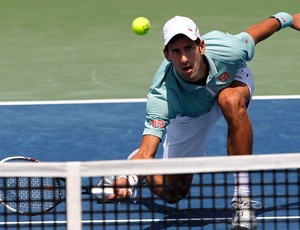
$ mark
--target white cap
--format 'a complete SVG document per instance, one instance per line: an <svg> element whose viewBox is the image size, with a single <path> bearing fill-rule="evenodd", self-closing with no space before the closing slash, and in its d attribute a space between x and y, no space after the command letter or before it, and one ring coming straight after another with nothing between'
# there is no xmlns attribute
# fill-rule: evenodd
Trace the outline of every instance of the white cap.
<svg viewBox="0 0 300 230"><path fill-rule="evenodd" d="M167 21L163 28L163 35L164 45L167 45L172 38L176 35L181 34L185 35L194 41L198 38L200 39L200 33L198 28L196 24L189 18L182 16L176 16Z"/></svg>

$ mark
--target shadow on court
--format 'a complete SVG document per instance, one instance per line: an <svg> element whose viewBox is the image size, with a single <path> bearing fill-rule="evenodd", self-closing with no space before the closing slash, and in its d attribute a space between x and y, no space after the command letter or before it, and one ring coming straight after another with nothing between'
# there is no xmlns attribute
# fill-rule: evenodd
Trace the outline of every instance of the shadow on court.
<svg viewBox="0 0 300 230"><path fill-rule="evenodd" d="M144 228L144 230L154 230L165 229L173 227L189 227L203 227L207 225L218 224L223 224L223 226L231 223L232 214L232 210L224 208L220 209L216 208L198 208L180 209L159 204L155 203L151 199L141 202L146 207L152 212L163 214L165 217ZM287 204L269 207L263 207L256 211L258 222L276 222L288 217L286 216L281 216L282 218L277 219L267 214L271 212L275 212L284 211L285 214L289 213L293 211L299 211L300 207L300 202L295 202ZM296 221L300 222L299 221L300 216L296 216Z"/></svg>

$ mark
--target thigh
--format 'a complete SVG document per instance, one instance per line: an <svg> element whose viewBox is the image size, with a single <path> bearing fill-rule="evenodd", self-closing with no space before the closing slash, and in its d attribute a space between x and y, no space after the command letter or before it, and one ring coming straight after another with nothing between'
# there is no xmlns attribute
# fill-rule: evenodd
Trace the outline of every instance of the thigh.
<svg viewBox="0 0 300 230"><path fill-rule="evenodd" d="M205 155L206 145L207 138L210 131L215 124L218 119L223 115L216 101L209 112L201 116L195 118L191 117L177 117L171 120L167 128L167 131L164 143L164 148L163 157L166 158L189 157L197 157Z"/></svg>
<svg viewBox="0 0 300 230"><path fill-rule="evenodd" d="M237 72L235 80L234 80L230 86L226 88L221 91L218 97L218 101L219 105L221 108L225 117L226 117L226 112L228 111L232 113L237 111L230 111L232 110L232 106L243 106L248 107L249 103L251 102L254 91L254 86L253 75L249 67L248 67L241 69Z"/></svg>

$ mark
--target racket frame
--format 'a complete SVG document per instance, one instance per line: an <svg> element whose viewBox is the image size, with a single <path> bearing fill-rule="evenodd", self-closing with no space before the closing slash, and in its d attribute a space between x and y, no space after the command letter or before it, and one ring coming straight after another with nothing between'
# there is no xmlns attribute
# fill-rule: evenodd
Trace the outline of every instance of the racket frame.
<svg viewBox="0 0 300 230"><path fill-rule="evenodd" d="M11 211L22 215L31 216L40 215L44 213L48 212L58 205L59 204L65 200L62 197L62 187L59 178L48 178L50 179L54 181L55 185L55 189L57 189L58 190L55 201L51 201L54 203L50 207L46 208L39 212L32 212L34 211L26 212L22 211L12 207L6 203L5 199L1 199L1 196L0 199L0 204L1 204L6 208ZM0 163L12 162L21 163L18 160L26 162L37 163L41 162L35 159L35 158L20 156L11 156L13 157L8 157L1 160ZM33 202L37 202L38 201L23 200L19 202L29 202L29 203ZM3 190L5 191L1 191L4 195L5 198L8 189ZM4 177L1 178L5 180L6 180L10 178L14 178L16 179L19 177L8 177L4 179ZM36 177L24 177L25 178L29 178L30 183L32 179ZM44 179L48 179L45 177L37 177L37 178L42 180ZM18 203L18 198L14 202ZM48 188L43 188L46 189L50 189L50 187L46 187ZM50 200L46 202L51 202ZM16 205L18 208L18 204ZM18 190L17 188L16 191Z"/></svg>
<svg viewBox="0 0 300 230"><path fill-rule="evenodd" d="M50 207L45 209L40 212L24 212L14 208L8 205L5 201L0 198L0 204L1 204L6 208L11 211L17 213L21 215L30 216L40 215L48 212L52 210L58 205L66 200L66 198L62 198L62 190L64 190L64 187L62 187L61 182L67 183L65 178L50 178L56 181L54 182L57 183L56 189L59 189L59 199L55 200L54 204ZM111 187L92 187L82 186L82 195L93 195L102 199L111 195L115 193L115 189ZM22 156L10 156L12 157L8 157L1 160L0 163L11 162L16 161L18 164L17 160L24 160L24 162L40 163L38 162L41 162L34 158ZM4 195L7 191L3 191ZM24 177L27 178L33 178L31 177ZM17 177L11 177L14 178L19 178ZM43 179L43 177L40 178ZM19 201L14 201L17 202Z"/></svg>

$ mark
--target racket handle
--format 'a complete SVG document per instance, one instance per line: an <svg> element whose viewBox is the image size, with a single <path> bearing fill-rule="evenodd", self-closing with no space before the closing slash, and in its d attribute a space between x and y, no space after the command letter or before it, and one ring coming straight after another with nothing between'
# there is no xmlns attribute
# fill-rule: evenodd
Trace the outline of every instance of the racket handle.
<svg viewBox="0 0 300 230"><path fill-rule="evenodd" d="M93 194L98 196L102 196L106 197L111 195L114 194L114 189L109 187L104 188L96 187L91 189L91 194Z"/></svg>
<svg viewBox="0 0 300 230"><path fill-rule="evenodd" d="M91 194L95 195L95 196L100 203L112 202L111 201L113 200L109 200L106 198L114 194L114 189L110 187L102 188L95 187L96 188L92 188L90 191ZM114 200L124 200L124 198L122 197L117 196ZM127 189L130 194L132 194L132 189L128 188Z"/></svg>

